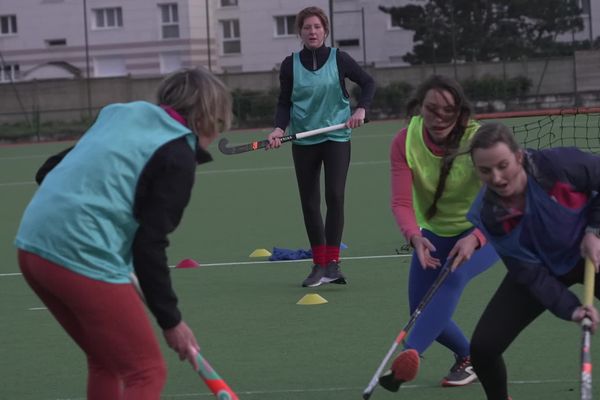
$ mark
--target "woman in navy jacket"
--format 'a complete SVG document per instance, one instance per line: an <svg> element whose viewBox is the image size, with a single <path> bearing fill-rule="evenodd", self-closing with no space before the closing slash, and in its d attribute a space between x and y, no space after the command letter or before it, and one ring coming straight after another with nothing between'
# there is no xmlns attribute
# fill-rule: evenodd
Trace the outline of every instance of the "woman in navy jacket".
<svg viewBox="0 0 600 400"><path fill-rule="evenodd" d="M495 123L482 126L472 140L470 150L471 157L484 186L473 204L468 217L484 233L507 267L508 272L480 318L471 341L471 353L473 366L489 400L507 400L508 396L506 369L502 355L518 334L547 309L563 320L581 322L586 316L592 320L592 330L596 329L599 319L597 310L592 306L583 306L577 296L568 288L573 284L583 282L584 258L590 258L597 271L600 260L600 195L600 157L577 149L564 147L539 150L521 150L509 127ZM600 293L600 285L596 284L594 292L597 299Z"/></svg>

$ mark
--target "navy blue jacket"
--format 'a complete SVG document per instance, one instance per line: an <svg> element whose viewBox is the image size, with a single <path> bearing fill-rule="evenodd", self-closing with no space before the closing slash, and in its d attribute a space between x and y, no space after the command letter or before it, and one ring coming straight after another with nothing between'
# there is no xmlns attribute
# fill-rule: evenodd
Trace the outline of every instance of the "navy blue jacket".
<svg viewBox="0 0 600 400"><path fill-rule="evenodd" d="M541 150L529 150L525 152L524 165L530 179L532 178L558 203L570 208L576 208L591 198L595 193L600 192L600 157L571 147L561 147ZM502 259L511 277L519 283L527 286L535 298L550 311L560 318L570 321L573 312L581 303L575 294L545 265L528 263L510 256L503 256ZM518 222L510 210L506 209L496 194L488 189L484 197L480 216L485 227L492 236L501 236L507 233L510 225ZM600 227L600 196L595 196L589 205L587 224L592 227ZM561 229L560 225L561 221L556 221L556 229ZM521 241L528 241L525 236Z"/></svg>

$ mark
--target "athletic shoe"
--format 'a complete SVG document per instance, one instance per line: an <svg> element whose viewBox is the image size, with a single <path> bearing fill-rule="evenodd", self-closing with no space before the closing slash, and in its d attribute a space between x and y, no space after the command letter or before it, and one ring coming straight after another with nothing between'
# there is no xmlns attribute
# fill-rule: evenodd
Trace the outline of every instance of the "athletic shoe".
<svg viewBox="0 0 600 400"><path fill-rule="evenodd" d="M379 378L379 384L388 391L397 392L402 383L413 380L415 379L418 372L420 359L417 351L413 349L408 349L401 352L392 363L391 369Z"/></svg>
<svg viewBox="0 0 600 400"><path fill-rule="evenodd" d="M443 380L441 384L442 386L446 387L463 386L473 382L473 381L477 380L477 377L472 366L470 356L462 358L455 355L456 361L450 370L450 372Z"/></svg>
<svg viewBox="0 0 600 400"><path fill-rule="evenodd" d="M333 261L326 266L324 275L321 279L322 284L323 283L347 284L346 279L342 273L339 264Z"/></svg>
<svg viewBox="0 0 600 400"><path fill-rule="evenodd" d="M317 265L313 265L312 270L306 279L303 281L302 286L305 287L315 287L321 285L323 276L324 278L326 267L321 267Z"/></svg>

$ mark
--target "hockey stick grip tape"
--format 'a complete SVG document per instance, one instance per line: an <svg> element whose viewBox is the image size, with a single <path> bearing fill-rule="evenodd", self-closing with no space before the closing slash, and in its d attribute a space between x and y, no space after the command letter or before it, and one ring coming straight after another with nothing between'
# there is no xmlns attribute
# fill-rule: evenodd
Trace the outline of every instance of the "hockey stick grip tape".
<svg viewBox="0 0 600 400"><path fill-rule="evenodd" d="M589 306L593 304L594 295L595 279L595 269L594 265L590 259L586 258L585 262L584 281L584 298L583 305Z"/></svg>

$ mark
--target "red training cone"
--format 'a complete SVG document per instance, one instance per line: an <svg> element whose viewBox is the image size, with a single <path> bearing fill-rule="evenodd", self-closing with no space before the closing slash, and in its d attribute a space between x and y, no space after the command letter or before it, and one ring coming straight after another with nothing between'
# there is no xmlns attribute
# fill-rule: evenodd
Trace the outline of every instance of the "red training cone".
<svg viewBox="0 0 600 400"><path fill-rule="evenodd" d="M176 265L176 268L195 268L200 266L199 263L192 259L185 259L181 261Z"/></svg>

